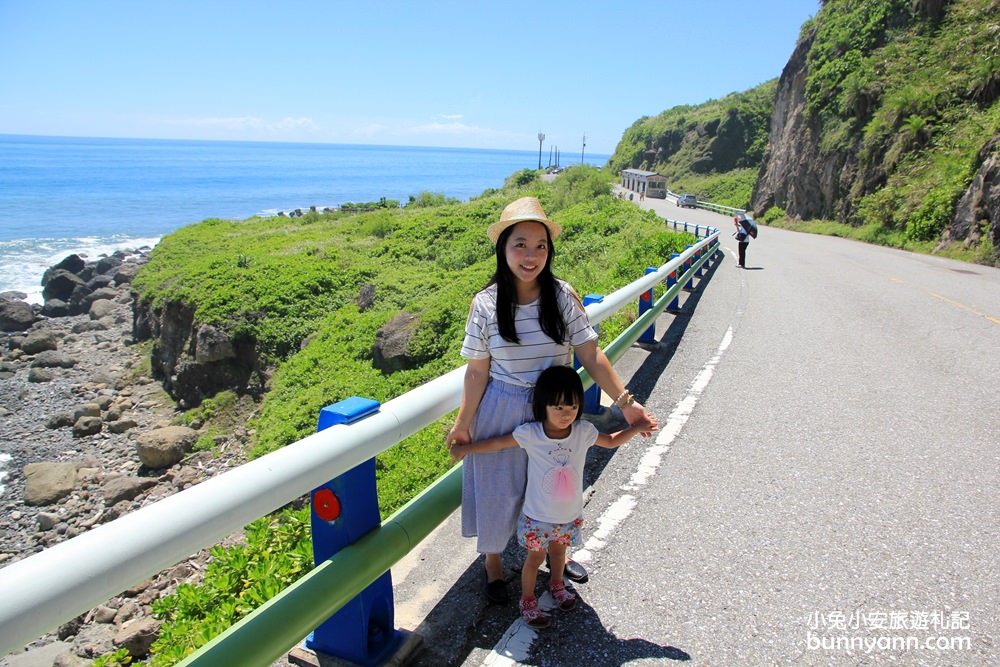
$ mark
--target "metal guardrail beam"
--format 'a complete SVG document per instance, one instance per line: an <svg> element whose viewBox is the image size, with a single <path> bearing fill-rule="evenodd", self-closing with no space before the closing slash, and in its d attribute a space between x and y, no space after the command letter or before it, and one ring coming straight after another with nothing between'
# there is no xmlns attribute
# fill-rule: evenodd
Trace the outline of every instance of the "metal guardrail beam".
<svg viewBox="0 0 1000 667"><path fill-rule="evenodd" d="M429 425L459 407L465 370L464 365L382 405L379 412L352 425L338 425L318 432L270 454L25 559L0 570L0 655L5 655L55 627L87 611L125 589L161 571L347 471ZM602 302L587 307L592 324L602 321L660 281L713 240L710 236L653 272L605 297Z"/></svg>
<svg viewBox="0 0 1000 667"><path fill-rule="evenodd" d="M179 667L215 667L222 665L267 667L280 658L312 631L382 575L425 538L457 508L461 501L462 467L460 463L357 542L346 547L180 663Z"/></svg>

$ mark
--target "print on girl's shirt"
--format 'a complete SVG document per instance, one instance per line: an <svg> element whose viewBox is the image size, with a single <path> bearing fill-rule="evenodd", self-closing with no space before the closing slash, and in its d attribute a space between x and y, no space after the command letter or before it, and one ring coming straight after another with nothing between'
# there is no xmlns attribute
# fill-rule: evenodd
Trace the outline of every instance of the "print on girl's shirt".
<svg viewBox="0 0 1000 667"><path fill-rule="evenodd" d="M570 451L560 444L555 449L550 451L549 456L553 459L555 466L549 469L545 474L542 481L542 487L544 491L551 494L555 500L564 502L571 501L575 498L576 491L576 470L569 465Z"/></svg>

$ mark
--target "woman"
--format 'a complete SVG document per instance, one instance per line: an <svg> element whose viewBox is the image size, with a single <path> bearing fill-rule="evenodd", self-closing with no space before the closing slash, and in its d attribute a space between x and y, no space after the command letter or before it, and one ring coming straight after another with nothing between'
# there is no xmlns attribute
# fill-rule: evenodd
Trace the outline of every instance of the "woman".
<svg viewBox="0 0 1000 667"><path fill-rule="evenodd" d="M597 337L572 286L552 275L553 242L562 228L547 218L537 199L526 196L507 205L498 221L487 229L487 237L496 245L496 271L487 286L473 298L461 354L469 359L459 411L446 443L462 445L512 432L516 427L533 420L532 401L533 387L540 373L551 365L572 365L572 350L593 379L617 403L630 424L645 416L645 409L633 399L596 343ZM487 598L495 603L509 600L500 554L514 532L525 494L527 456L520 447L467 456L463 470L462 536L477 537L477 552L485 554ZM566 576L577 581L587 578L586 572L577 562L568 562Z"/></svg>

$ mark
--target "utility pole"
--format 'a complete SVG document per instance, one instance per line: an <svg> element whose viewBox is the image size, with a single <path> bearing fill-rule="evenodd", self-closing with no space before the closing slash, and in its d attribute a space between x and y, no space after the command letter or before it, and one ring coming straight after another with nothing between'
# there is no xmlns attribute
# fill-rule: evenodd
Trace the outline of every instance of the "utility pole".
<svg viewBox="0 0 1000 667"><path fill-rule="evenodd" d="M586 142L586 137L585 132L582 139L583 143L581 153L581 163L582 165L584 161L584 157Z"/></svg>
<svg viewBox="0 0 1000 667"><path fill-rule="evenodd" d="M537 136L539 141L539 153L538 168L540 171L541 167L542 142L545 140L545 135L540 131L539 131Z"/></svg>

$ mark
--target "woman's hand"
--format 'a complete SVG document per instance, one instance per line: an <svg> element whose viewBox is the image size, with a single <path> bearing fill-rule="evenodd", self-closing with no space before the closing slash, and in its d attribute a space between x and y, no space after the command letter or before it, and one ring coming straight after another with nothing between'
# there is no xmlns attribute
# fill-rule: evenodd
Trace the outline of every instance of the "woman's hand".
<svg viewBox="0 0 1000 667"><path fill-rule="evenodd" d="M652 421L655 425L655 420L649 415L644 407L635 400L632 404L622 408L622 412L626 420L630 425L640 423L644 420ZM652 430L640 432L643 437L648 437L652 434Z"/></svg>

